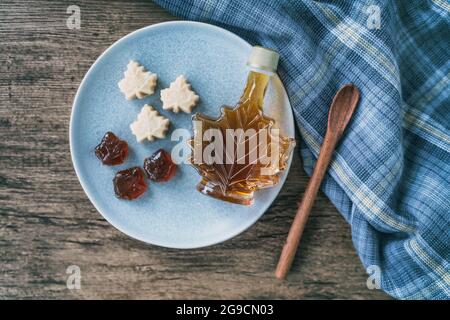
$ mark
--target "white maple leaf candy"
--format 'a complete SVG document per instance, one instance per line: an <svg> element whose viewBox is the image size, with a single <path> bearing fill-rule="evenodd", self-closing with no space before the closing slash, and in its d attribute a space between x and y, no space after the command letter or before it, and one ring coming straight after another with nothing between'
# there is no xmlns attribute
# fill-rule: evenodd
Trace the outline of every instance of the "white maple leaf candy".
<svg viewBox="0 0 450 320"><path fill-rule="evenodd" d="M156 85L157 79L157 75L146 70L145 68L135 61L131 60L127 65L127 69L124 73L124 78L119 81L118 85L121 91L124 93L127 100L131 100L137 98L141 99L145 97L154 93Z"/></svg>
<svg viewBox="0 0 450 320"><path fill-rule="evenodd" d="M181 75L176 78L176 80L170 84L169 88L161 90L161 100L163 103L163 109L172 111L178 113L180 110L186 113L191 113L193 108L199 101L199 96L192 90L190 85L182 74Z"/></svg>
<svg viewBox="0 0 450 320"><path fill-rule="evenodd" d="M152 142L156 137L160 139L164 138L167 130L168 130L170 122L169 119L159 115L157 111L151 106L146 104L138 115L136 120L130 126L132 133L135 135L138 142L141 142L147 139Z"/></svg>

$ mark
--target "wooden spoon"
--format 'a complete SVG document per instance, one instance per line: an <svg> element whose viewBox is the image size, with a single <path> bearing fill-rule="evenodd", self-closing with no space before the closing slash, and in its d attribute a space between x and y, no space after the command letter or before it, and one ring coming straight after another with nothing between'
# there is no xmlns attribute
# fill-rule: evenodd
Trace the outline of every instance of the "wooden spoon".
<svg viewBox="0 0 450 320"><path fill-rule="evenodd" d="M359 91L355 85L347 84L340 89L335 96L329 111L327 130L319 155L317 162L301 203L298 209L284 246L276 269L275 276L280 279L284 279L290 268L298 247L299 243L316 196L336 146L345 129L351 118L359 99Z"/></svg>

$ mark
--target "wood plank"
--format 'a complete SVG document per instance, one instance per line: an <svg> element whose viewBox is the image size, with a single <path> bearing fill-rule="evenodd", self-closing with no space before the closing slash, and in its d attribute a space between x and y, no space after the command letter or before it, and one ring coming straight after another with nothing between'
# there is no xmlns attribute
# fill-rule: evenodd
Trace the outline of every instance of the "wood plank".
<svg viewBox="0 0 450 320"><path fill-rule="evenodd" d="M185 251L166 249L147 245L129 238L112 227L95 210L85 195L72 168L69 149L68 132L71 107L77 88L85 73L98 56L115 41L138 28L164 21L173 20L173 16L149 1L76 1L81 9L81 30L69 30L66 26L66 8L75 1L3 1L0 5L0 257L0 298L90 299L95 298L254 298L351 298L362 299L387 297L384 293L367 289L365 272L353 249L349 227L323 194L319 196L304 235L301 251L286 281L276 280L273 275L279 253L295 212L299 195L304 191L307 180L296 154L289 177L279 197L260 221L246 232L226 243L203 249ZM81 268L82 290L69 290L66 286L66 267L74 264Z"/></svg>

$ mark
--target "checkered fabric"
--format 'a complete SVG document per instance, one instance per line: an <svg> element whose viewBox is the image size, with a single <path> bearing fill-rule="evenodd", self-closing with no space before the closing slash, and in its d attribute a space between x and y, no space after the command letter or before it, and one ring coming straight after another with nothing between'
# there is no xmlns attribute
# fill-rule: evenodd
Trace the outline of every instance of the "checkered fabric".
<svg viewBox="0 0 450 320"><path fill-rule="evenodd" d="M316 1L222 0L156 0L159 4L180 17L215 24L236 33L251 43L275 49L281 54L279 74L288 92L301 138L300 151L306 172L311 175L326 128L328 109L333 96L344 83L355 83L361 91L361 99L354 116L341 141L323 184L322 189L351 226L353 243L364 266L370 273L380 271L382 289L393 297L405 299L450 299L450 72L450 3L446 0L409 1L339 0Z"/></svg>

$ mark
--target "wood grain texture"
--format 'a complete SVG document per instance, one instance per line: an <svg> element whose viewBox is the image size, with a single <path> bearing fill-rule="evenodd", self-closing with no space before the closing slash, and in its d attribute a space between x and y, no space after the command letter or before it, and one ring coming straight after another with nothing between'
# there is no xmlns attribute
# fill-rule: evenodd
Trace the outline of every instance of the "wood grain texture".
<svg viewBox="0 0 450 320"><path fill-rule="evenodd" d="M388 297L379 290L368 290L366 286L367 277L352 245L349 227L333 206L321 193L318 197L303 237L301 250L286 281L275 280L273 271L296 209L299 196L304 190L307 180L296 154L288 179L280 195L262 219L246 232L226 243L203 249L184 251L154 247L131 239L110 226L93 207L83 192L71 164L68 135L71 106L78 86L89 67L102 52L115 41L134 30L152 24L175 18L149 1L13 1L1 0L0 6L0 298L55 299L133 298L138 299L171 298L274 298L278 299L345 298L367 299ZM66 26L66 8L73 3L81 7L81 30L69 30ZM77 264L81 269L81 290L69 290L66 286L66 267Z"/></svg>

